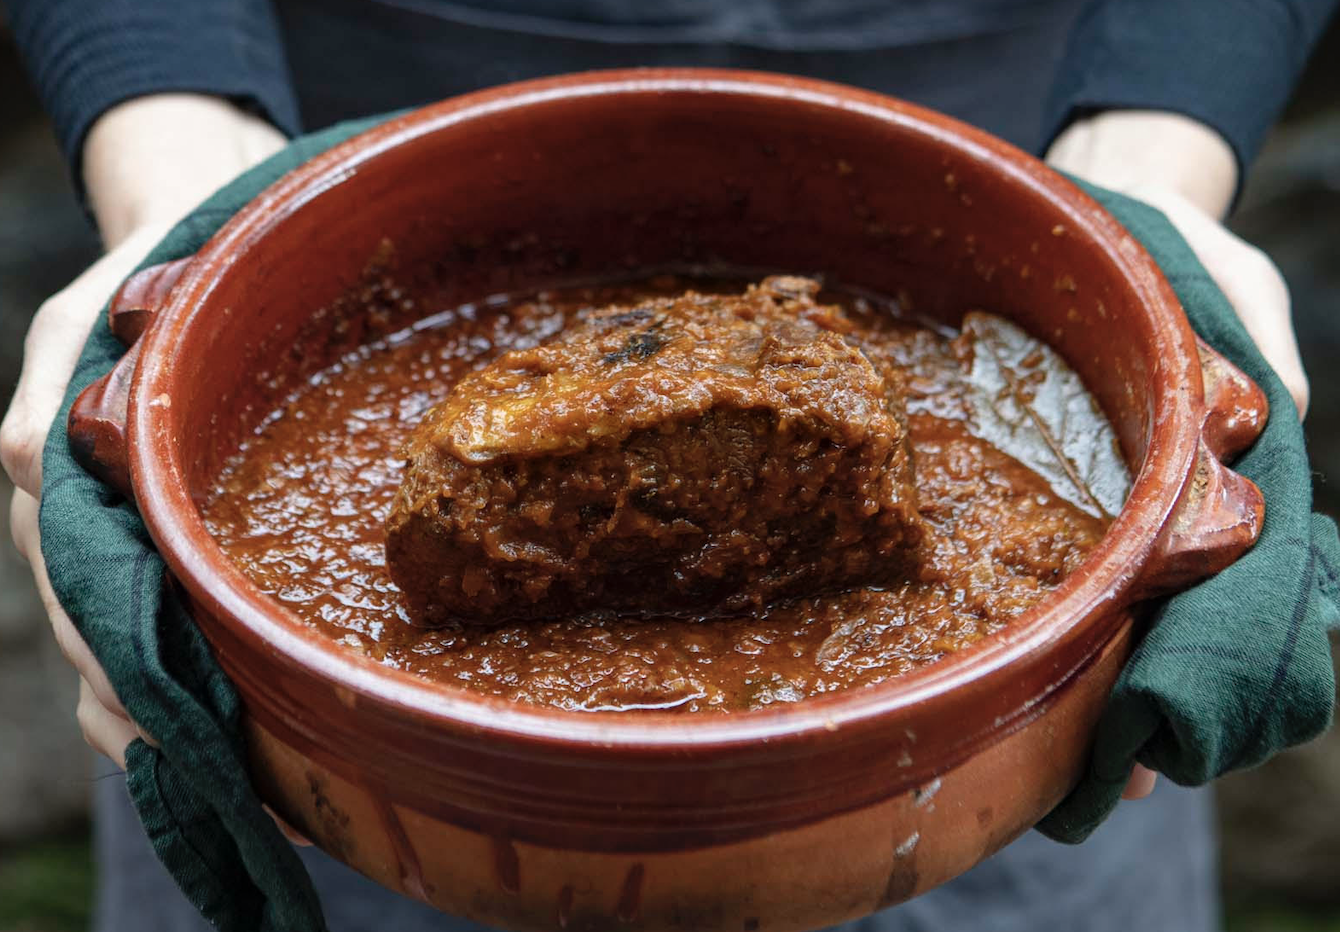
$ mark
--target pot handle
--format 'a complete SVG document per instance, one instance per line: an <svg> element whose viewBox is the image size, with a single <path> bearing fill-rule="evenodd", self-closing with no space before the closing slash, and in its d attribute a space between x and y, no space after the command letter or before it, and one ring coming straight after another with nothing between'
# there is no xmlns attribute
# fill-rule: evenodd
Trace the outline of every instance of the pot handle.
<svg viewBox="0 0 1340 932"><path fill-rule="evenodd" d="M1205 409L1193 472L1177 501L1136 590L1136 599L1166 595L1219 572L1240 558L1258 539L1264 514L1264 498L1255 484L1223 464L1252 444L1264 428L1269 412L1268 400L1256 384L1216 351L1197 338L1204 387Z"/></svg>
<svg viewBox="0 0 1340 932"><path fill-rule="evenodd" d="M148 267L134 274L124 282L109 302L108 324L113 333L128 349L109 372L85 388L74 401L66 423L71 453L85 470L123 494L128 499L133 499L128 453L127 424L130 389L140 352L140 338L150 325L190 260L186 258Z"/></svg>

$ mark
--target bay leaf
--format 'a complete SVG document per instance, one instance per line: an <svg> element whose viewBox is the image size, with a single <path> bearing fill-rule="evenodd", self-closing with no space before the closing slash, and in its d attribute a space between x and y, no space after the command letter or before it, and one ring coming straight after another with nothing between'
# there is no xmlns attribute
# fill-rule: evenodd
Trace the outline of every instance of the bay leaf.
<svg viewBox="0 0 1340 932"><path fill-rule="evenodd" d="M989 313L974 311L965 315L957 346L966 365L966 396L972 433L1040 474L1057 494L1092 516L1110 518L1119 512L1130 490L1130 478L1113 429L1078 374L1053 349L1008 320Z"/></svg>

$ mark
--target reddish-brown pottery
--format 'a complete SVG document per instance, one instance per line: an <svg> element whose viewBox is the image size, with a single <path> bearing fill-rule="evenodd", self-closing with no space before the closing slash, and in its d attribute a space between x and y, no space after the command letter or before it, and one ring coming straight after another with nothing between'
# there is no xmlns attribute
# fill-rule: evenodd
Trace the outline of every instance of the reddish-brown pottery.
<svg viewBox="0 0 1340 932"><path fill-rule="evenodd" d="M576 928L798 930L834 923L907 899L955 876L1035 824L1078 779L1098 714L1139 630L1140 602L1220 570L1253 542L1263 513L1258 490L1220 463L1252 442L1266 417L1260 390L1194 337L1171 290L1144 249L1088 196L1023 152L946 117L869 92L788 77L730 71L634 70L568 76L487 90L410 113L345 142L279 180L231 219L194 258L132 279L116 303L117 333L139 342L114 373L81 397L70 435L83 460L132 495L221 664L243 696L253 778L265 801L328 852L390 888L482 922L523 930ZM196 510L223 456L254 423L314 339L349 340L349 320L324 312L390 254L401 274L459 302L565 280L696 262L807 273L897 297L917 313L949 321L977 306L1009 317L1056 347L1080 374L1112 420L1135 479L1129 500L1106 536L1056 593L998 635L901 679L768 711L696 718L663 713L577 713L507 704L389 670L304 627L228 562Z"/></svg>

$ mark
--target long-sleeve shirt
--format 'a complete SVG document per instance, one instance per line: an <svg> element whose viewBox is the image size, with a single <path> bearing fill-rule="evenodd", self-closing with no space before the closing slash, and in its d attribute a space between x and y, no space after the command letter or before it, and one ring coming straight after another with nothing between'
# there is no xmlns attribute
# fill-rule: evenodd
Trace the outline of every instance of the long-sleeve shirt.
<svg viewBox="0 0 1340 932"><path fill-rule="evenodd" d="M875 87L961 116L1038 151L1076 117L1110 108L1140 108L1181 112L1217 130L1230 144L1243 170L1251 163L1338 0L731 0L492 0L57 0L6 0L16 38L76 175L84 137L97 117L120 101L157 92L190 91L225 96L263 115L289 135L337 119L417 103L505 80L583 68L637 64L705 64L788 70Z"/></svg>

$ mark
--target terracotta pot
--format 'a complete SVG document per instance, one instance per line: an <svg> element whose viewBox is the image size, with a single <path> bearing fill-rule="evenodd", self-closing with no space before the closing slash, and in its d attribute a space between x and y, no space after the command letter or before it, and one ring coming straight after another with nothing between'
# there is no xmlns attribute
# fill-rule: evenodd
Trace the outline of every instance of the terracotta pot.
<svg viewBox="0 0 1340 932"><path fill-rule="evenodd" d="M514 928L804 929L845 920L918 894L956 875L1032 826L1078 779L1094 723L1133 641L1139 601L1219 570L1254 541L1263 511L1256 488L1220 464L1258 434L1267 410L1259 390L1194 337L1170 289L1142 247L1088 197L1028 155L953 120L885 97L827 83L743 72L657 70L595 73L513 85L444 102L396 119L329 151L267 188L190 260L140 274L124 288L112 324L136 345L116 371L82 398L71 418L71 440L89 465L132 491L147 525L245 704L253 774L265 800L326 850L389 887L481 921ZM1112 420L1136 479L1128 503L1099 546L1055 594L997 636L902 679L773 710L697 719L665 714L572 713L508 704L417 679L359 657L303 626L248 581L207 534L196 508L223 456L305 365L363 333L335 299L358 285L369 263L393 266L409 289L447 303L567 279L694 261L811 272L899 297L917 312L950 320L974 306L1004 314L1055 345L1081 374Z"/></svg>

